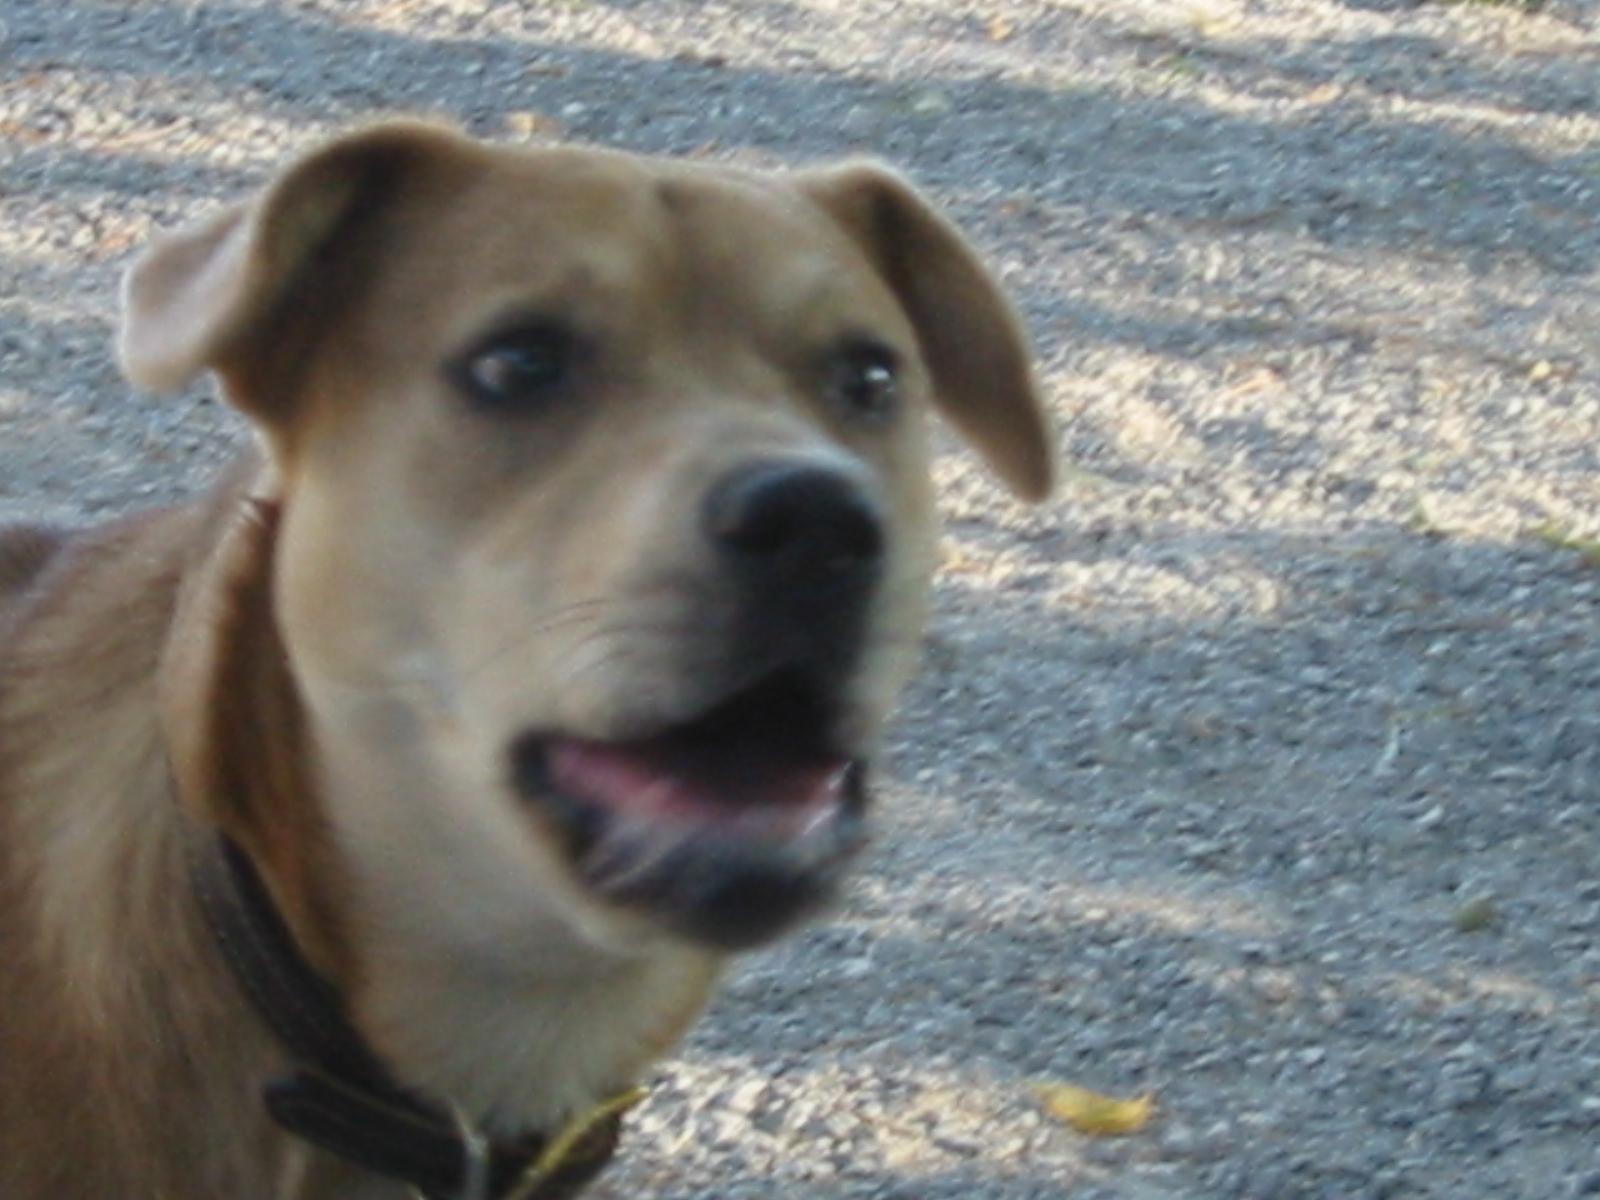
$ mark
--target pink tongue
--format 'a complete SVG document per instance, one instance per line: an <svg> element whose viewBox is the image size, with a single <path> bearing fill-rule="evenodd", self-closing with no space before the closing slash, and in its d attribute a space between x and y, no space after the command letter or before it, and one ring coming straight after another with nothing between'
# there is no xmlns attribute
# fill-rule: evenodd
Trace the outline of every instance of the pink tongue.
<svg viewBox="0 0 1600 1200"><path fill-rule="evenodd" d="M617 812L649 819L725 823L778 832L799 832L842 802L847 764L840 760L777 764L755 761L698 761L702 756L672 754L652 745L629 747L573 740L552 741L547 756L552 782L561 792Z"/></svg>

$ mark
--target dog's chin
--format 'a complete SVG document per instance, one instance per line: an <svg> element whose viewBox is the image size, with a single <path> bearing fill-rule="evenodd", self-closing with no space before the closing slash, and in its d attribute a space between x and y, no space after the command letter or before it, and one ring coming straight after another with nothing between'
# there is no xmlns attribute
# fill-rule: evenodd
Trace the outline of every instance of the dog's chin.
<svg viewBox="0 0 1600 1200"><path fill-rule="evenodd" d="M866 763L832 743L833 714L817 690L796 678L777 675L723 699L694 719L625 741L601 741L541 732L525 734L511 748L511 773L515 792L554 838L580 889L592 900L643 919L677 936L720 950L748 949L773 939L831 901L866 837Z"/></svg>

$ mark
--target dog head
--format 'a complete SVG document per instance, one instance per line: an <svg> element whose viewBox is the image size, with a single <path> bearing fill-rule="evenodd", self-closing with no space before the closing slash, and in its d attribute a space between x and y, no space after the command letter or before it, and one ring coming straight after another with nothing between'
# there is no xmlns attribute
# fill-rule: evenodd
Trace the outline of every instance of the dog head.
<svg viewBox="0 0 1600 1200"><path fill-rule="evenodd" d="M760 943L829 896L861 836L864 765L916 656L934 540L925 422L930 410L948 418L1017 494L1036 499L1050 488L1053 450L1018 321L958 233L897 176L868 163L776 176L591 150L492 148L439 128L401 122L353 134L298 161L256 198L150 250L128 278L121 360L135 384L164 389L211 369L266 443L281 520L272 564L275 621L312 730L337 850L391 890L435 879L431 904L467 938L553 914L583 938L611 945L664 936L727 949Z"/></svg>

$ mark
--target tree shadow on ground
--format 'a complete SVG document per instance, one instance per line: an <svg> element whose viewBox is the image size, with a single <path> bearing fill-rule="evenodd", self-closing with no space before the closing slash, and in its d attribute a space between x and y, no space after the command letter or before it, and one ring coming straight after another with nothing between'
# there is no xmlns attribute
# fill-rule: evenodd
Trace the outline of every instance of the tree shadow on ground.
<svg viewBox="0 0 1600 1200"><path fill-rule="evenodd" d="M11 18L11 54L18 72L67 71L132 89L145 79L242 98L294 121L316 124L398 109L435 110L441 96L454 96L452 116L483 132L500 132L511 113L532 108L551 114L578 136L655 149L693 150L709 144L775 150L785 159L824 157L868 147L901 159L934 185L981 178L993 188L1103 208L1108 191L1131 211L1245 227L1280 224L1319 239L1473 257L1530 256L1554 272L1592 270L1600 247L1592 206L1594 150L1538 157L1498 129L1465 132L1441 119L1363 117L1357 104L1339 104L1282 119L1223 111L1173 96L1090 88L1050 88L954 71L917 81L656 58L536 40L428 37L343 23L287 9L225 2L56 5L27 0ZM1321 69L1289 47L1240 44L1217 66L1236 87L1249 87L1257 75L1298 77ZM1525 88L1516 63L1462 63L1463 93ZM1564 104L1592 97L1593 81L1578 71L1571 82L1552 81ZM284 69L283 47L321 68L316 75ZM918 108L918 92L930 86L942 93L933 109ZM226 53L231 73L222 81L206 56ZM94 169L67 160L64 168L93 184ZM1230 174L1232 158L1255 165ZM91 138L76 150L93 154Z"/></svg>
<svg viewBox="0 0 1600 1200"><path fill-rule="evenodd" d="M1578 698L1600 698L1599 594L1591 567L1543 546L1444 541L1377 527L1337 542L1268 532L1163 544L1172 556L1225 554L1281 579L1283 598L1271 615L1219 611L1206 620L1144 619L1031 590L1025 569L1000 588L946 580L925 674L913 691L895 749L878 856L838 919L754 964L736 979L688 1053L740 1077L786 1078L769 1099L793 1155L804 1153L802 1131L782 1126L786 1089L849 1090L849 1080L954 1078L954 1095L987 1096L996 1137L1030 1109L1028 1080L1060 1077L1127 1094L1154 1089L1166 1121L1194 1130L1221 1120L1255 1130L1232 1162L1177 1161L1159 1138L1104 1149L1091 1160L1133 1179L1179 1181L1173 1195L1363 1195L1357 1159L1383 1161L1418 1195L1443 1196L1505 1176L1508 1196L1551 1195L1548 1158L1575 1155L1587 1120L1571 1063L1600 1057L1600 895L1591 878L1600 850L1600 709ZM1406 1169L1416 1138L1471 1142L1487 1135L1500 1146L1490 1165L1466 1155L1458 1176ZM1074 538L1016 550L1050 561L1141 560L1141 547ZM1499 914L1491 931L1463 934L1452 914L1478 888L1494 893ZM1074 1172L1082 1146L1070 1134L1031 1133L1027 1153ZM1547 583L1532 604L1508 599L1531 571ZM1334 1126L1351 1141L1326 1145L1304 1131ZM1479 1061L1507 1068L1478 1089ZM908 1181L883 1165L872 1178L885 1186ZM775 1021L779 1013L818 1014L824 1019ZM993 1196L1032 1195L996 1182Z"/></svg>
<svg viewBox="0 0 1600 1200"><path fill-rule="evenodd" d="M1015 1094L1036 1073L1122 1087L1156 1086L1174 1119L1200 1121L1212 1105L1280 1115L1237 1154L1277 1195L1338 1195L1343 1149L1299 1133L1297 1114L1336 1114L1398 1162L1418 1137L1494 1148L1461 1160L1461 1171L1509 1171L1544 1138L1586 1144L1560 1069L1594 1056L1596 795L1600 736L1596 593L1579 561L1543 547L1425 538L1395 527L1316 539L1270 529L1225 536L1073 527L1023 530L941 585L929 659L894 747L879 856L840 918L748 969L698 1036L691 1052L739 1071L795 1078L869 1058L893 1077L937 1069ZM298 127L452 100L452 117L496 133L520 110L550 112L575 135L657 150L717 148L789 162L869 148L901 159L969 216L996 196L1025 193L1111 221L1152 218L1232 229L1282 228L1315 242L1478 263L1530 259L1554 273L1593 271L1600 252L1592 205L1593 148L1537 160L1510 135L1403 117L1367 123L1343 101L1290 120L1218 111L1172 97L1029 86L953 71L909 81L654 58L556 43L399 35L276 8L217 2L62 5L22 0L7 8L8 55L17 72L74 73L126 101L159 82L163 100L246 101ZM209 158L118 146L43 118L8 160L0 195L50 188L66 203L182 195L184 209L215 189L243 186L250 171ZM84 369L105 322L15 312L0 327L38 366L8 380L45 406L63 392L61 428L122 396L105 358ZM1582 76L1457 57L1451 71L1422 75L1413 94L1556 112L1582 93ZM1066 298L1078 338L1181 356L1211 318L1152 318L1133 295L1121 312ZM1327 59L1267 44L1195 52L1239 88L1321 81ZM1436 1103L1443 1062L1470 1041L1490 1056L1532 1053L1528 1080ZM863 1186L919 1197L971 1194L982 1147L950 1150L957 1165L907 1171L870 1165ZM1488 883L1505 920L1483 938L1462 941L1449 922L1458 892ZM141 399L147 446L178 439L181 413ZM1213 1165L1195 1162L1186 1194L1239 1195ZM1040 1171L985 1195L1059 1195L1060 1178ZM881 1045L850 1040L890 1004L903 1033ZM770 1185L734 1148L727 1195ZM1259 178L1229 165L1240 147L1289 171ZM1218 598L1205 589L1217 559L1242 586ZM4 274L49 289L56 275L13 262ZM1136 1142L1112 1161L1149 1166L1163 1150ZM283 70L281 47L320 67L315 77ZM59 468L50 485L81 494L94 483ZM1240 339L1285 333L1246 313ZM1154 582L1124 595L1098 590L1123 577ZM775 1025L762 1017L791 1010L823 1017ZM114 479L95 504L134 498ZM795 1129L797 1159L813 1145Z"/></svg>

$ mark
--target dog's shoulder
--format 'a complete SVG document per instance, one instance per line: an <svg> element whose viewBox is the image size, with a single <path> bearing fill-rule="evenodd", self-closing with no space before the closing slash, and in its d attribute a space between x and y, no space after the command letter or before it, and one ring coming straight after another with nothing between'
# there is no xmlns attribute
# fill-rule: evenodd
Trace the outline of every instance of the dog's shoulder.
<svg viewBox="0 0 1600 1200"><path fill-rule="evenodd" d="M190 1169L164 1157L164 1144L139 1117L149 1096L195 1092L193 1057L150 1055L148 1029L195 1029L230 1008L196 967L198 936L180 880L183 862L163 742L159 697L160 666L176 636L181 595L236 494L229 490L185 507L140 514L65 535L43 527L0 530L0 942L8 954L0 985L0 1191L5 1200L131 1192L175 1196ZM91 1091L97 1099L91 1113L82 1102ZM56 1151L41 1158L35 1147L49 1144ZM252 1040L238 1053L260 1053Z"/></svg>

